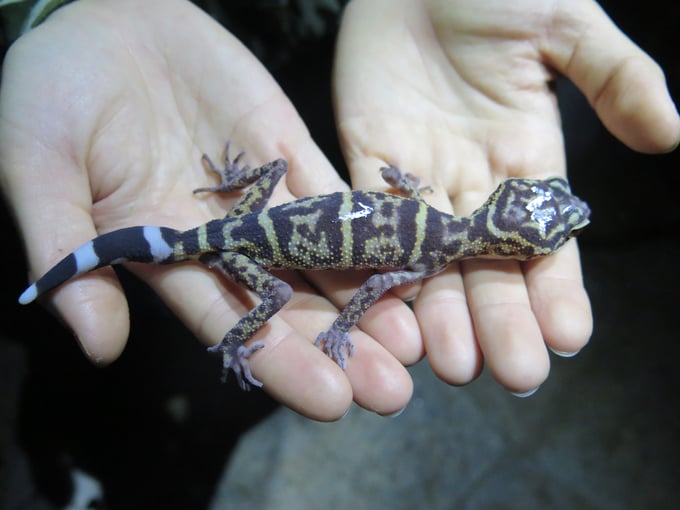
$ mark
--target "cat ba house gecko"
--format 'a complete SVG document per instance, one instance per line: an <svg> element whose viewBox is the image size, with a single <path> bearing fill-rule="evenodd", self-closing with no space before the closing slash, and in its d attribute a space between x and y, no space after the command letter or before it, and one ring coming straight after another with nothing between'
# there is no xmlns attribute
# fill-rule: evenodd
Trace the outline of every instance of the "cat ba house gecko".
<svg viewBox="0 0 680 510"><path fill-rule="evenodd" d="M270 273L267 269L338 270L368 268L380 270L362 285L332 324L329 330L317 335L316 344L343 368L354 350L349 333L369 307L391 288L434 276L453 261L475 257L499 257L523 260L551 254L589 223L590 210L585 202L572 195L567 181L557 177L544 180L508 179L501 183L484 204L468 216L454 216L431 207L422 199L417 188L417 179L390 166L381 169L384 180L404 195L359 190L308 197L265 209L274 188L288 168L283 158L253 169L240 163L243 152L231 161L227 144L224 168L220 169L204 154L203 159L206 166L221 177L219 186L198 189L193 192L227 192L249 187L222 219L213 220L187 231L155 226L132 226L99 236L68 255L22 293L18 302L26 304L70 279L104 266L129 262L170 264L194 259L218 270L258 294L260 303L236 323L210 351L222 353L225 376L231 369L243 389L263 385L251 373L247 359L264 345L260 343L248 347L243 344L286 304L293 292L290 286Z"/></svg>

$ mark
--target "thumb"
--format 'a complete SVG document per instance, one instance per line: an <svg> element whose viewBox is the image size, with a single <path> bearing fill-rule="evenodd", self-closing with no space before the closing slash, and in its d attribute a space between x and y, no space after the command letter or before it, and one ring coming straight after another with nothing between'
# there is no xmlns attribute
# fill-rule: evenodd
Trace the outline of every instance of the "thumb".
<svg viewBox="0 0 680 510"><path fill-rule="evenodd" d="M19 163L13 162L3 143L1 163L6 182L5 190L22 234L31 272L31 280L35 280L67 254L97 235L90 213L90 207L85 204L89 199L89 185L82 186L83 179L67 177L79 174L58 158L51 157L40 166L50 171L37 171ZM124 348L129 332L129 321L127 303L114 272L109 267L83 276L64 285L45 298L44 304L70 327L88 357L98 363L107 363L116 359ZM33 155L31 164L38 162L46 155ZM3 141L9 138L3 135Z"/></svg>
<svg viewBox="0 0 680 510"><path fill-rule="evenodd" d="M659 65L619 30L597 3L591 0L564 0L554 15L553 22L547 34L542 52L556 69L573 81L585 95L601 120L610 132L629 147L640 152L651 153L670 151L680 143L680 118L668 90L663 72Z"/></svg>
<svg viewBox="0 0 680 510"><path fill-rule="evenodd" d="M0 97L0 184L23 238L32 279L36 279L67 254L97 235L92 216L92 197L89 180L82 155L87 142L76 142L61 123L60 116L50 116L41 102L34 102L32 107L22 100L21 93L24 89L21 83L12 83L18 73L6 72ZM127 303L113 271L107 268L65 284L43 301L72 329L86 354L95 362L107 363L117 358L125 345L130 330ZM5 71L13 70L6 60Z"/></svg>

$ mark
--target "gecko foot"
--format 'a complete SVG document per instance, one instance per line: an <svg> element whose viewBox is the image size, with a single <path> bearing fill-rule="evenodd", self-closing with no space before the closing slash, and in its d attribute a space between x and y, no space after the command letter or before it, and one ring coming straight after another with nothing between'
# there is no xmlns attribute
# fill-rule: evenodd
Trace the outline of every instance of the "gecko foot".
<svg viewBox="0 0 680 510"><path fill-rule="evenodd" d="M348 357L353 355L354 351L354 346L349 333L341 331L331 328L329 331L320 333L317 338L315 344L318 347L339 365L342 369L346 369L347 360L345 354L347 352Z"/></svg>
<svg viewBox="0 0 680 510"><path fill-rule="evenodd" d="M249 365L248 358L255 352L265 346L261 342L250 347L246 347L242 345L230 345L223 342L207 349L211 352L222 352L223 356L223 364L222 381L225 382L230 370L235 374L239 386L245 391L249 391L252 386L258 387L262 387L263 383L255 378L252 374Z"/></svg>
<svg viewBox="0 0 680 510"><path fill-rule="evenodd" d="M431 186L419 187L420 182L420 178L411 173L402 173L400 169L393 165L382 167L380 170L383 180L395 189L413 198L420 198L420 193L426 191L432 191Z"/></svg>
<svg viewBox="0 0 680 510"><path fill-rule="evenodd" d="M212 187L203 187L193 190L193 193L208 192L227 192L242 188L247 184L240 181L240 179L250 168L248 164L241 165L240 161L246 152L240 152L232 161L229 156L230 148L230 141L226 141L224 168L219 168L210 158L207 154L203 154L201 159L205 167L219 176L221 181L219 185Z"/></svg>

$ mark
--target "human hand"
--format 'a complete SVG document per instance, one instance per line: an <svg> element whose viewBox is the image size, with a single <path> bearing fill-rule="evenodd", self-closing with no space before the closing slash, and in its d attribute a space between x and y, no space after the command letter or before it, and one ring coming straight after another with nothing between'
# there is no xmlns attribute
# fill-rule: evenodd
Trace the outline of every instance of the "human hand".
<svg viewBox="0 0 680 510"><path fill-rule="evenodd" d="M252 166L285 156L291 168L273 196L272 204L346 187L314 144L296 111L264 68L240 43L189 2L174 0L152 1L120 0L116 2L82 0L56 11L46 22L20 39L6 56L0 100L0 162L2 185L24 238L33 280L73 249L101 233L132 225L158 225L187 229L222 216L236 197L194 196L191 190L211 184L212 178L199 163L203 151L216 159L227 137L234 148L249 150L245 158ZM251 340L267 346L250 359L253 372L276 399L308 416L323 420L341 417L352 400L383 414L403 408L410 396L411 382L403 366L384 350L370 349L346 373L312 344L318 333L331 324L337 310L297 274L285 278L295 288L293 299ZM130 269L151 287L205 344L215 344L254 303L243 290L196 263L168 266L129 265ZM44 301L72 328L86 354L97 363L111 363L123 350L129 329L127 302L113 272L108 267L67 283ZM386 316L399 324L402 311L398 307ZM332 281L320 285L332 290Z"/></svg>
<svg viewBox="0 0 680 510"><path fill-rule="evenodd" d="M553 69L571 79L584 93L608 129L631 149L651 153L671 150L680 141L680 119L669 96L661 69L644 53L621 33L593 0L499 2L494 0L354 0L348 5L342 21L336 57L334 82L337 123L353 186L360 189L383 188L377 168L390 162L420 177L434 191L424 197L439 209L464 215L478 207L501 180L511 177L542 178L565 174L565 158L559 114L551 82L555 79ZM387 347L405 363L413 363L426 351L433 370L449 384L466 384L479 374L484 360L499 383L516 394L529 393L542 383L550 370L546 346L563 356L578 352L587 342L593 329L590 305L583 286L576 242L572 241L554 256L529 262L468 260L410 290L420 330L395 337Z"/></svg>

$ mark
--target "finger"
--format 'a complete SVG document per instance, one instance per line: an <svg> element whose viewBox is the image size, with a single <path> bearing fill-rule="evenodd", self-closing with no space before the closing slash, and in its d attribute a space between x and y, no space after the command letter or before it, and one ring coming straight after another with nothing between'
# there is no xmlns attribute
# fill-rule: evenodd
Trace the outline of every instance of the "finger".
<svg viewBox="0 0 680 510"><path fill-rule="evenodd" d="M670 150L680 142L680 118L666 86L664 74L658 64L654 61L619 30L595 1L581 0L574 2L564 2L543 42L542 52L549 58L551 65L571 79L585 95L607 128L626 145L641 152L656 153Z"/></svg>
<svg viewBox="0 0 680 510"><path fill-rule="evenodd" d="M435 277L425 281L414 306L421 327L429 362L433 370L442 380L454 385L468 384L480 374L483 364L483 359L477 341L466 298L459 267L455 265Z"/></svg>
<svg viewBox="0 0 680 510"><path fill-rule="evenodd" d="M129 316L127 303L122 289L112 268L104 268L66 283L46 298L47 307L62 319L74 334L85 354L95 363L107 364L117 359L124 348L129 334ZM51 214L20 214L19 224L26 242L32 281L42 275L68 253L96 236L96 232L90 216L67 206L61 208L48 198L47 194L42 194L42 204Z"/></svg>
<svg viewBox="0 0 680 510"><path fill-rule="evenodd" d="M382 415L388 415L403 409L411 398L413 387L412 381L398 356L400 352L399 344L408 342L408 336L402 340L404 328L400 324L407 317L412 317L412 313L407 309L407 313L403 313L406 306L399 300L393 298L388 300L381 300L369 310L359 323L360 329L354 329L350 332L354 346L354 353L349 359L344 373L351 384L354 401L366 409ZM316 291L303 282L299 273L293 272L285 272L285 280L293 285L295 291L292 298L279 314L289 326L301 333L311 347L320 352L313 344L319 333L328 330L338 314L338 309L329 301L320 297ZM335 277L339 279L350 277L355 273L316 272L320 279ZM372 332L363 324L367 319L379 327L380 331ZM380 339L394 338L384 346ZM325 354L324 361L331 361ZM375 313L375 318L371 318L371 313ZM417 322L413 326L417 330ZM387 306L387 310L380 309ZM390 310L394 306L396 310Z"/></svg>
<svg viewBox="0 0 680 510"><path fill-rule="evenodd" d="M292 283L295 291L291 300L246 343L264 343L264 348L257 351L248 361L255 378L263 382L265 390L282 403L311 418L325 421L337 419L343 415L353 399L366 408L385 415L405 407L412 390L410 378L401 365L385 349L372 347L376 343L366 336L353 333L356 348L345 373L313 343L319 332L328 327L337 314L336 308L305 285L290 272L286 272L286 280ZM239 286L196 264L186 264L169 268L150 266L136 266L132 269L142 277L197 336L209 346L219 342L238 320L257 304L258 300Z"/></svg>
<svg viewBox="0 0 680 510"><path fill-rule="evenodd" d="M412 396L413 384L409 374L401 364L374 341L359 331L352 332L352 338L355 345L354 355L349 359L345 371L303 336L298 333L289 321L289 315L283 312L280 317L274 317L265 328L253 337L253 342L264 342L266 346L251 357L251 367L255 376L263 382L263 389L283 404L307 417L322 421L337 420L345 414L352 400L365 409L381 415L391 415L404 408ZM277 340L280 332L287 332Z"/></svg>
<svg viewBox="0 0 680 510"><path fill-rule="evenodd" d="M92 200L83 158L87 151L89 139L80 135L90 118L86 115L77 116L78 108L66 109L65 105L73 105L56 92L51 101L38 107L25 98L41 96L31 92L32 85L41 91L40 82L35 80L36 55L29 39L21 38L5 59L0 110L0 164L2 168L3 188L11 206L24 242L30 270L30 279L34 280L71 251L96 236L96 230L91 216ZM127 304L112 270L106 269L65 285L46 298L45 302L72 330L86 354L95 362L108 363L117 358L125 345L129 328Z"/></svg>
<svg viewBox="0 0 680 510"><path fill-rule="evenodd" d="M262 389L284 405L309 418L321 421L334 421L345 415L353 399L353 390L347 376L339 366L318 349L281 315L272 318L252 339L253 343L263 342L265 347L257 351L249 360L253 375L264 384Z"/></svg>
<svg viewBox="0 0 680 510"><path fill-rule="evenodd" d="M2 160L6 191L11 202L26 248L31 280L35 280L70 252L96 236L96 230L90 214L90 189L83 172L74 167L73 160L45 149L43 144L4 130L0 137L3 141ZM109 268L100 270L64 285L45 298L45 302L71 329L87 356L96 363L106 364L116 359L124 347L128 336L129 324L127 303L113 271ZM31 154L30 165L17 154ZM41 171L49 168L49 174Z"/></svg>
<svg viewBox="0 0 680 510"><path fill-rule="evenodd" d="M474 322L479 343L488 367L495 379L507 389L515 393L525 393L535 389L547 378L550 365L542 334L533 312L523 275L517 261L493 261L475 259L462 262L465 285L470 312Z"/></svg>
<svg viewBox="0 0 680 510"><path fill-rule="evenodd" d="M310 338L304 335L305 328L298 330L277 314L264 325L246 344L263 343L265 348L256 351L249 359L249 364L255 378L264 383L263 389L286 405L309 417L325 421L339 418L345 413L352 400L352 391L344 372L319 350L315 348ZM216 345L243 315L257 304L258 300L240 286L198 264L183 264L166 268L155 266L131 266L132 270L147 282L150 286L205 345ZM319 311L308 311L308 321L313 322ZM320 298L312 304L318 307Z"/></svg>
<svg viewBox="0 0 680 510"><path fill-rule="evenodd" d="M525 278L532 306L546 343L556 353L565 356L573 355L583 348L591 336L593 327L592 314L588 297L583 285L577 245L575 241L571 241L558 252L549 257L527 262L525 266Z"/></svg>
<svg viewBox="0 0 680 510"><path fill-rule="evenodd" d="M350 360L346 370L354 391L355 402L363 408L384 416L396 413L404 409L410 400L413 392L413 383L409 374L401 363L384 348L372 338L360 331L352 332L352 338L355 344L355 353Z"/></svg>
<svg viewBox="0 0 680 510"><path fill-rule="evenodd" d="M47 298L47 307L65 322L74 335L85 355L94 363L105 365L115 361L121 354L126 344L129 333L129 313L126 299L116 276L111 268L105 268L67 283L61 288L54 291L53 295Z"/></svg>

